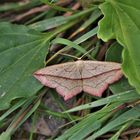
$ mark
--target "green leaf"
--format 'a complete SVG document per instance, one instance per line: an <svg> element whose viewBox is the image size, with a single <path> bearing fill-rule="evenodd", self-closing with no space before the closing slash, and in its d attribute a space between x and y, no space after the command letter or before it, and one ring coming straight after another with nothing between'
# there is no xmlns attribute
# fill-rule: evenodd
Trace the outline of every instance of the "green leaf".
<svg viewBox="0 0 140 140"><path fill-rule="evenodd" d="M98 27L96 27L92 29L91 30L84 34L80 37L74 41L74 43L79 44L85 41L91 37L97 34L97 31Z"/></svg>
<svg viewBox="0 0 140 140"><path fill-rule="evenodd" d="M0 110L5 109L8 107L10 102L14 99L24 97L29 97L33 95L39 90L42 88L42 85L34 78L32 74L38 69L44 66L44 61L47 53L48 45L49 47L48 42L45 37L45 35L38 32L30 29L24 26L14 25L7 23L0 23L0 76Z"/></svg>
<svg viewBox="0 0 140 140"><path fill-rule="evenodd" d="M0 12L3 12L12 10L17 11L21 10L30 9L35 6L37 6L41 4L41 1L37 0L31 0L33 1L26 2L21 4L21 2L13 2L11 1L10 3L8 2L4 4L1 4L0 7Z"/></svg>
<svg viewBox="0 0 140 140"><path fill-rule="evenodd" d="M123 47L121 45L116 42L114 42L108 49L106 53L105 60L107 61L111 61L121 63L122 61L122 53Z"/></svg>
<svg viewBox="0 0 140 140"><path fill-rule="evenodd" d="M122 103L124 103L137 100L140 99L140 95L138 94L137 93L135 90L129 90L121 93L106 97L107 98L103 98L93 102L78 106L71 109L65 112L73 112L85 109L96 107L108 104L115 102L117 102L121 104Z"/></svg>
<svg viewBox="0 0 140 140"><path fill-rule="evenodd" d="M106 56L106 60L108 61L121 62L122 60L121 53L122 55L122 49L123 49L121 45L120 45L116 42L114 43L113 43L107 51ZM126 91L134 89L128 82L128 81L124 76L122 79L117 82L114 82L116 83L110 85L109 87L114 94L120 93L122 92L126 92Z"/></svg>
<svg viewBox="0 0 140 140"><path fill-rule="evenodd" d="M106 0L100 7L104 15L104 18L99 22L99 26L98 37L104 39L102 40L107 41L114 38L123 46L124 46L123 57L123 63L122 68L125 75L129 79L129 83L136 88L139 93L140 93L140 85L139 87L140 79L140 74L139 76L140 68L140 49L139 45L140 37L140 19L139 21L140 13L140 2L139 0L135 0L135 2L131 0L124 0L126 1L120 0Z"/></svg>
<svg viewBox="0 0 140 140"><path fill-rule="evenodd" d="M131 123L131 121L123 125L122 126L117 132L118 133L116 133L108 140L118 140L120 135L122 132L123 131L129 127L127 126L130 126L131 125L133 121Z"/></svg>
<svg viewBox="0 0 140 140"><path fill-rule="evenodd" d="M17 109L23 105L26 101L28 99L24 100L26 99L21 99L11 107L5 112L3 112L5 113L0 116L0 122L1 122L8 116L12 113Z"/></svg>
<svg viewBox="0 0 140 140"><path fill-rule="evenodd" d="M101 127L101 126L105 119L104 117L108 117L107 118L112 114L112 110L116 109L119 106L118 103L114 103L114 104L107 106L104 107L98 111L93 113L89 114L78 123L64 132L61 136L55 139L56 140L67 140L65 139L72 140L77 140L78 137L78 140L82 140L91 133L92 133Z"/></svg>
<svg viewBox="0 0 140 140"><path fill-rule="evenodd" d="M76 49L82 53L83 53L83 54L87 52L84 48L85 47L82 47L74 42L71 41L67 39L61 38L57 38L53 40L52 43L55 44L63 44L71 47Z"/></svg>
<svg viewBox="0 0 140 140"><path fill-rule="evenodd" d="M22 107L20 111L18 112L17 113L12 121L8 127L5 132L6 132L10 135L12 135L25 121L33 114L40 104L41 100L38 98L34 99L36 98L31 98L31 101L29 98L27 101ZM18 122L17 124L17 120L21 120ZM22 115L22 120L21 118Z"/></svg>
<svg viewBox="0 0 140 140"><path fill-rule="evenodd" d="M11 140L11 137L8 132L3 132L0 136L0 140Z"/></svg>
<svg viewBox="0 0 140 140"><path fill-rule="evenodd" d="M81 140L82 140L88 135L94 131L100 128L101 126L101 121L95 120L91 118L91 119L88 120L85 124L86 125L84 125L80 128L79 129L79 130L72 135L69 139L70 140L78 140L76 139Z"/></svg>
<svg viewBox="0 0 140 140"><path fill-rule="evenodd" d="M119 116L115 119L110 122L102 128L87 139L88 140L93 140L102 135L121 125L128 122L131 122L139 118L140 116L140 106L136 106L131 109L125 112Z"/></svg>
<svg viewBox="0 0 140 140"><path fill-rule="evenodd" d="M43 31L53 28L57 27L61 25L67 24L68 22L77 20L77 19L79 20L83 18L80 18L86 15L95 10L95 11L98 10L97 7L92 7L94 8L91 8L87 10L85 10L81 12L79 12L71 16L66 17L64 16L58 16L47 19L31 24L30 27L37 30L42 31Z"/></svg>

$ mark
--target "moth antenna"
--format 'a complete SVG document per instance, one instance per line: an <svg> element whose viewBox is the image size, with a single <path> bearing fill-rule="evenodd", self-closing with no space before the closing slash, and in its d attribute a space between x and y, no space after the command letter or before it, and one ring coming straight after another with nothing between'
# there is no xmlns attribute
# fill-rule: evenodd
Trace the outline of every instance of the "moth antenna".
<svg viewBox="0 0 140 140"><path fill-rule="evenodd" d="M80 60L85 56L91 52L91 51L95 49L96 48L93 48L91 49L84 54L80 57L77 57L69 54L63 53L59 53L59 54L67 56L74 58L78 60Z"/></svg>
<svg viewBox="0 0 140 140"><path fill-rule="evenodd" d="M95 47L91 49L84 54L79 58L77 59L80 60L88 54L95 49Z"/></svg>
<svg viewBox="0 0 140 140"><path fill-rule="evenodd" d="M68 50L68 47L67 49L65 48L64 48L55 53L52 57L47 60L45 64L47 64L57 56L63 52L64 51Z"/></svg>
<svg viewBox="0 0 140 140"><path fill-rule="evenodd" d="M69 54L63 53L58 53L62 55L71 57L79 60L79 58L75 56Z"/></svg>
<svg viewBox="0 0 140 140"><path fill-rule="evenodd" d="M84 54L79 58L75 56L69 54L63 53L61 53L65 50L63 49L61 50L56 53L55 52L55 56L54 54L50 59L46 61L46 65L47 64L58 55L60 55L58 54L68 56L74 58L76 58L74 59L80 60L89 53L96 48L93 48L91 49Z"/></svg>

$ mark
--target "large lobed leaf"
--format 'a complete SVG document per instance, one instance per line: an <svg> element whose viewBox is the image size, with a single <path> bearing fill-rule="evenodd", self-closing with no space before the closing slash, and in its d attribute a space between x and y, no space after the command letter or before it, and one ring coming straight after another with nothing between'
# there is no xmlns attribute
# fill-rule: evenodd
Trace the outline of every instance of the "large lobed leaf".
<svg viewBox="0 0 140 140"><path fill-rule="evenodd" d="M140 73L139 75L140 69L140 49L139 45L140 39L140 19L139 21L140 13L140 2L139 0L135 0L135 2L132 0L106 0L100 7L104 15L104 17L99 23L98 37L104 39L102 40L106 41L113 38L117 39L117 40L120 44L124 46L123 55L123 61L122 68L125 75L129 80L130 84L134 86L139 93L140 93L140 85L139 87L140 79Z"/></svg>
<svg viewBox="0 0 140 140"><path fill-rule="evenodd" d="M32 75L34 71L44 66L44 62L47 52L48 47L48 43L44 40L45 36L42 34L36 31L27 28L27 27L19 25L14 25L7 23L3 22L5 23L0 23L0 110L5 109L9 106L10 101L17 98L24 97L29 97L35 94L42 86Z"/></svg>

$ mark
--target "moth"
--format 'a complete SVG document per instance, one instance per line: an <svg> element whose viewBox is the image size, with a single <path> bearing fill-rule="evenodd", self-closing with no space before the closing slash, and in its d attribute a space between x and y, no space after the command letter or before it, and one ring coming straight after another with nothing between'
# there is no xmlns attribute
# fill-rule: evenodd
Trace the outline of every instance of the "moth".
<svg viewBox="0 0 140 140"><path fill-rule="evenodd" d="M93 61L89 60L85 61L81 60L78 60L78 61L59 64L46 67L39 70L34 73L34 77L37 79L44 85L51 88L55 88L58 93L64 97L64 100L67 100L78 94L83 91L91 95L100 97L105 90L107 89L108 85L113 83L121 78L123 74L121 68L121 64L113 62L109 62Z"/></svg>

